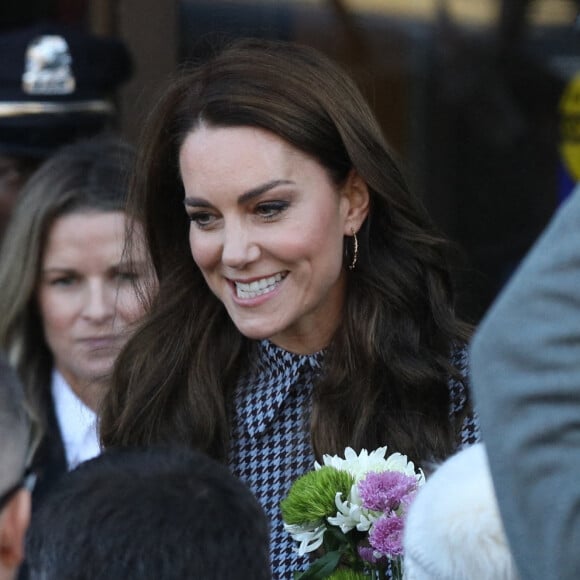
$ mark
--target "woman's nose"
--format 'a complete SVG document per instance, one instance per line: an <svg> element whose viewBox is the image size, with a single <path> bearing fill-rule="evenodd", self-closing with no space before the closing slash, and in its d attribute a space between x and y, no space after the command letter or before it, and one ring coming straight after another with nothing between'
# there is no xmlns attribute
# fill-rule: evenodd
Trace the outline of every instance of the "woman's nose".
<svg viewBox="0 0 580 580"><path fill-rule="evenodd" d="M229 267L239 269L258 259L260 255L259 245L255 239L255 237L249 229L240 224L224 226L223 232L222 263Z"/></svg>
<svg viewBox="0 0 580 580"><path fill-rule="evenodd" d="M88 283L85 295L85 301L83 311L85 318L99 322L106 321L114 317L117 292L103 281L92 281Z"/></svg>

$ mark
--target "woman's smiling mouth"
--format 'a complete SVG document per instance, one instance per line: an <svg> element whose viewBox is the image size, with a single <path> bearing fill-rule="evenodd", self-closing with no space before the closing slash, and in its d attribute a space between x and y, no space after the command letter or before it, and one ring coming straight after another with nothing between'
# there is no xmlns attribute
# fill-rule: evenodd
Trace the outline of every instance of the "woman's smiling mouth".
<svg viewBox="0 0 580 580"><path fill-rule="evenodd" d="M274 290L286 276L288 272L278 273L272 276L255 280L251 282L247 283L239 281L234 281L234 284L237 298L242 299L251 299L268 293Z"/></svg>

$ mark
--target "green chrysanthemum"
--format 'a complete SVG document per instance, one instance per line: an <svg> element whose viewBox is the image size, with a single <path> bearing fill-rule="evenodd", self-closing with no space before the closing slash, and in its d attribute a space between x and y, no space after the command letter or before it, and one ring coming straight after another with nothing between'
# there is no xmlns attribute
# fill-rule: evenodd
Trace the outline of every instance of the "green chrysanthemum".
<svg viewBox="0 0 580 580"><path fill-rule="evenodd" d="M364 573L345 568L341 568L334 571L329 577L328 575L328 580L369 580L369 576L364 574Z"/></svg>
<svg viewBox="0 0 580 580"><path fill-rule="evenodd" d="M307 473L294 482L286 499L281 502L281 509L284 521L291 525L295 524L299 525L309 522L315 522L329 516L335 515L337 510L335 503L335 496L337 492L342 492L343 498L347 497L354 482L354 478L347 472L339 470L329 466L325 466L317 470Z"/></svg>

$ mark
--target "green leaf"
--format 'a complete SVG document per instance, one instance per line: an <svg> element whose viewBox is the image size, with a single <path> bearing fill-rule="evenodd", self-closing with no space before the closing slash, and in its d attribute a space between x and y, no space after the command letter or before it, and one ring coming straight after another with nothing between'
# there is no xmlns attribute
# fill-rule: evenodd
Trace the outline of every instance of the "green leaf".
<svg viewBox="0 0 580 580"><path fill-rule="evenodd" d="M327 553L313 563L309 568L309 569L294 576L295 580L322 580L328 577L339 565L342 554L339 550Z"/></svg>
<svg viewBox="0 0 580 580"><path fill-rule="evenodd" d="M328 580L371 580L371 577L363 572L357 571L351 569L345 568L337 568L331 575Z"/></svg>
<svg viewBox="0 0 580 580"><path fill-rule="evenodd" d="M329 525L325 533L324 539L332 537L337 542L341 544L349 544L349 539L347 535L341 531L339 527Z"/></svg>
<svg viewBox="0 0 580 580"><path fill-rule="evenodd" d="M339 528L332 526L328 526L324 532L323 541L323 545L325 549L325 552L339 550L343 553L349 548L349 538L344 534L343 534Z"/></svg>

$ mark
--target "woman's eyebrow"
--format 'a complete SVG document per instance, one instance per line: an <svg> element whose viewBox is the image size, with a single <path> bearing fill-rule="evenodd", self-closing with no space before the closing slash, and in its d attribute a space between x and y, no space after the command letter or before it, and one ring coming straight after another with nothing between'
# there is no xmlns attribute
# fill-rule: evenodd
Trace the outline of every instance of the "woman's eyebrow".
<svg viewBox="0 0 580 580"><path fill-rule="evenodd" d="M258 196L280 185L294 184L296 182L289 180L280 179L276 180L272 180L265 183L249 190L240 195L238 199L238 204L242 205L253 198Z"/></svg>
<svg viewBox="0 0 580 580"><path fill-rule="evenodd" d="M52 265L50 265L46 267L41 269L41 273L60 272L72 272L70 273L77 271L73 268L66 266Z"/></svg>
<svg viewBox="0 0 580 580"><path fill-rule="evenodd" d="M296 184L293 180L277 179L266 182L251 189L241 194L238 199L238 204L242 205L246 203L250 200L280 185ZM212 207L212 204L205 199L201 198L186 196L183 203L187 206L196 207Z"/></svg>

